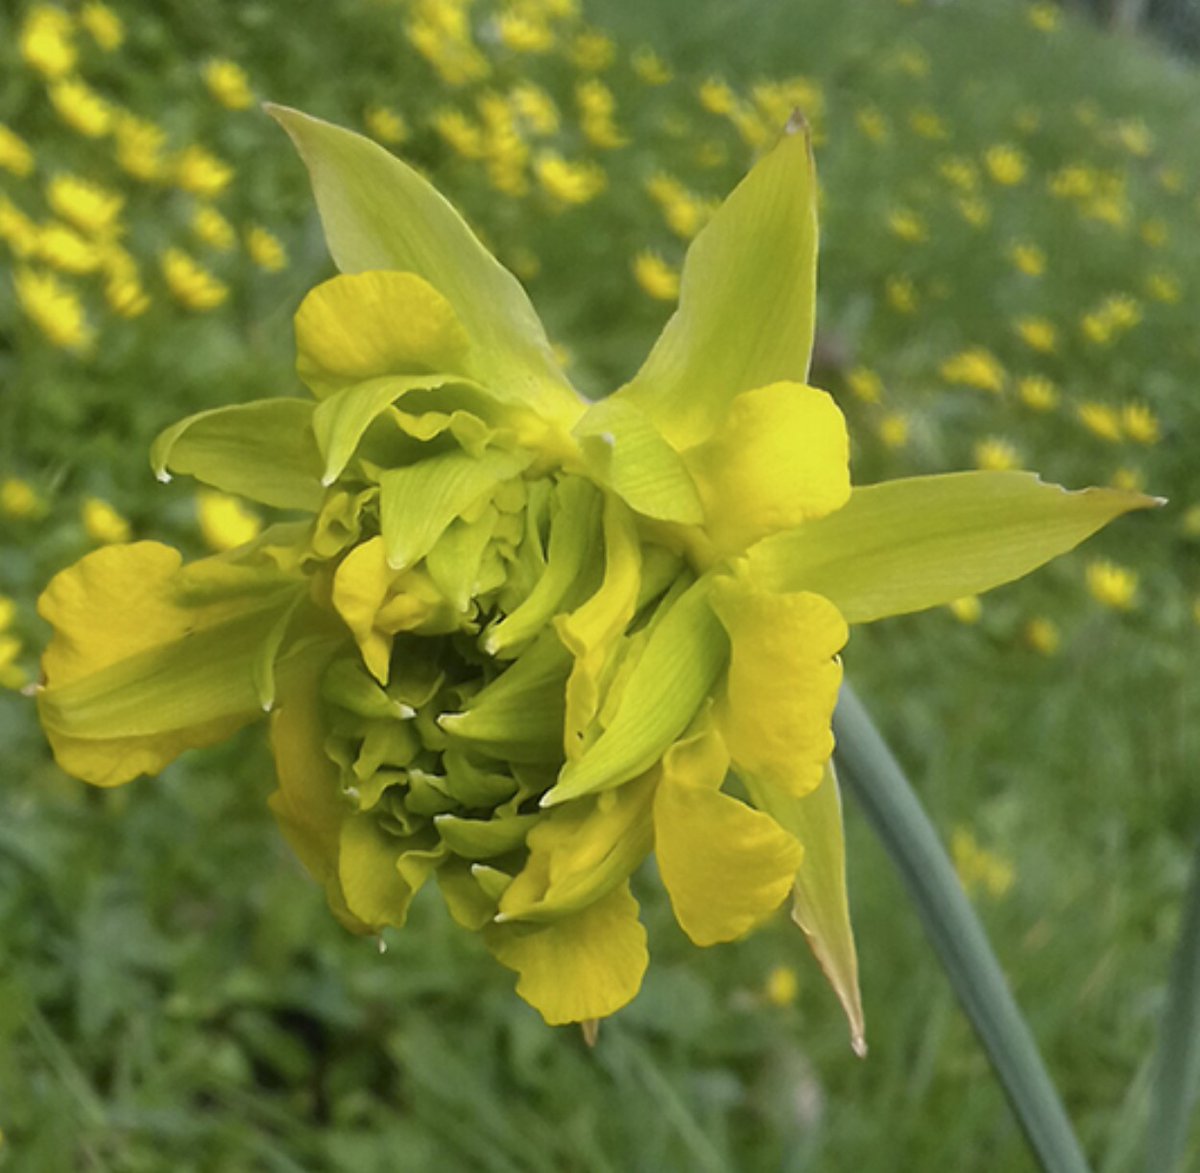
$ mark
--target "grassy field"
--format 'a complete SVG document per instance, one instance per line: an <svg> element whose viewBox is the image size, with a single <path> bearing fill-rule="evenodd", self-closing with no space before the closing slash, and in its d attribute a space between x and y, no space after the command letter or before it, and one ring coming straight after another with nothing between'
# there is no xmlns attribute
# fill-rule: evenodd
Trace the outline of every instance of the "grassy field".
<svg viewBox="0 0 1200 1173"><path fill-rule="evenodd" d="M98 543L152 535L195 552L241 540L259 520L184 483L156 484L144 454L157 431L187 412L295 389L289 320L303 292L331 272L300 165L258 100L281 101L373 134L427 171L525 282L583 390L602 395L630 375L668 313L685 244L795 106L817 133L823 224L817 382L835 392L852 425L855 481L966 467L1029 467L1072 487L1114 483L1168 496L1167 507L1128 519L1029 581L940 611L855 631L846 666L947 838L1093 1161L1107 1173L1141 1166L1135 1125L1200 808L1194 769L1200 752L1200 486L1191 439L1200 433L1200 77L1152 46L1110 38L1049 3L594 3L343 0L326 7L173 0L156 6L16 4L0 12L0 719L0 1168L115 1170L773 1170L1031 1170L1033 1161L877 844L849 809L850 871L872 1054L855 1060L837 1007L798 935L781 921L739 945L698 952L678 932L651 875L640 891L657 950L643 994L587 1049L575 1032L547 1029L477 944L454 929L432 893L385 949L345 934L284 847L265 809L272 768L258 729L118 791L87 790L52 765L25 695L45 633L33 605L48 576Z"/></svg>

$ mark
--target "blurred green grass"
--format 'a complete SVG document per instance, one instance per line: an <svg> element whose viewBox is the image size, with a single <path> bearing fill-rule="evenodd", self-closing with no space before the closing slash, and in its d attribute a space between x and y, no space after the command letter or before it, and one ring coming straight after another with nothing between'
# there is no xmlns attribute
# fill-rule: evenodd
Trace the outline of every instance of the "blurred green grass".
<svg viewBox="0 0 1200 1173"><path fill-rule="evenodd" d="M97 332L90 351L56 350L22 312L11 280L0 281L0 477L30 486L38 508L0 511L0 593L14 599L12 683L32 671L42 632L31 605L44 580L95 542L81 509L89 497L111 502L135 533L201 547L191 487L154 484L144 454L156 430L188 411L292 388L289 318L303 292L330 271L298 161L258 109L226 110L205 87L201 66L212 57L240 62L256 93L358 127L372 104L395 108L411 127L402 151L426 169L522 276L586 390L608 391L632 372L671 307L639 290L630 262L644 248L677 265L684 248L645 183L668 172L698 208L734 184L782 109L801 99L819 135L823 223L820 383L837 393L852 422L857 480L967 466L989 436L1010 442L1023 464L1074 486L1135 477L1172 502L1154 516L1120 522L1086 551L986 600L972 624L944 611L856 631L846 664L945 833L964 828L1013 874L993 895L964 860L985 920L1090 1153L1102 1168L1121 1169L1140 1106L1128 1090L1152 1043L1197 811L1199 498L1190 438L1197 434L1200 84L1193 69L1142 43L1112 39L1048 5L863 3L591 5L586 19L610 31L616 60L603 72L627 146L603 150L588 141L576 111L575 18L563 18L549 53L524 55L505 45L496 4L476 3L470 19L493 76L455 87L413 48L412 23L429 5L345 0L330 8L174 0L149 10L117 6L127 40L108 54L77 30L80 72L99 92L165 129L169 153L198 142L234 166L235 178L213 201L123 173L106 138L86 139L61 121L18 46L29 3L0 13L0 119L33 148L31 173L0 170L0 196L44 224L46 179L64 169L122 191L126 238L151 304L130 321L111 311L97 275L67 276ZM118 792L85 791L50 764L25 697L0 692L6 782L0 798L0 1168L140 1170L483 1169L1032 1169L1031 1159L877 846L849 811L851 877L872 1053L853 1060L838 1013L797 935L781 923L736 946L697 953L678 936L648 876L643 891L656 956L643 995L605 1027L593 1053L571 1032L549 1031L429 899L383 953L343 933L282 847L264 811L271 766L254 733ZM498 193L483 161L462 157L436 129L439 112L455 108L480 125L479 94L533 80L555 99L561 126L540 145L605 167L607 189L577 208L557 204L528 171L525 195ZM261 223L285 245L289 264L277 273L196 240L194 210L211 202L239 232ZM199 314L174 300L156 266L167 247L185 246L230 287L225 303ZM1133 607L1121 610L1088 595L1084 569L1100 553L1138 576ZM956 385L941 374L947 358L982 346L1003 370L997 392ZM1140 321L1100 344L1081 322L1110 296L1133 298ZM731 88L741 123L703 108L697 87L717 77ZM1021 317L1045 318L1057 331L1053 353L1033 351L1013 328ZM639 80L631 53L650 45L675 75L661 86ZM1129 403L1149 407L1161 435L1148 444L1118 426ZM988 150L1009 146L1025 164L1019 183L989 179ZM1041 413L1021 398L1021 378L1052 379L1061 398ZM1118 434L1105 440L1078 419L1085 402L1112 408ZM0 253L5 270L52 266L6 237ZM1009 254L1021 242L1045 254L1041 276L1020 272ZM1081 196L1054 196L1054 176L1082 167ZM1029 646L1030 619L1051 622L1058 646Z"/></svg>

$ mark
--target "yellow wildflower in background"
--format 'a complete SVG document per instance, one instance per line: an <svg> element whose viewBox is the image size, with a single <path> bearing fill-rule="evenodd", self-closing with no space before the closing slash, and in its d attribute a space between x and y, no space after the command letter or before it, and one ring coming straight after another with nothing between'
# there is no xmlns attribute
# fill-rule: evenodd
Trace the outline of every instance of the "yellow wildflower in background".
<svg viewBox="0 0 1200 1173"><path fill-rule="evenodd" d="M1057 652L1061 643L1061 636L1058 626L1049 618L1042 616L1035 616L1027 621L1023 630L1023 637L1027 645L1038 654L1049 657Z"/></svg>
<svg viewBox="0 0 1200 1173"><path fill-rule="evenodd" d="M1026 317L1018 320L1015 324L1016 330L1022 341L1032 349L1040 353L1051 354L1057 349L1057 330L1053 323L1044 318Z"/></svg>
<svg viewBox="0 0 1200 1173"><path fill-rule="evenodd" d="M37 231L37 238L34 252L37 257L54 268L73 275L82 275L95 272L101 265L101 251L97 246L66 225L52 221L40 226Z"/></svg>
<svg viewBox="0 0 1200 1173"><path fill-rule="evenodd" d="M763 989L763 996L767 1003L780 1009L791 1005L795 1002L799 992L799 980L796 970L790 966L776 965L768 972Z"/></svg>
<svg viewBox="0 0 1200 1173"><path fill-rule="evenodd" d="M888 124L881 111L876 106L868 105L859 108L855 114L855 123L859 131L868 141L876 143L882 142L888 135Z"/></svg>
<svg viewBox="0 0 1200 1173"><path fill-rule="evenodd" d="M77 55L73 40L73 22L68 13L57 6L35 3L28 11L18 33L18 45L23 60L46 79L55 80L70 74L76 63Z"/></svg>
<svg viewBox="0 0 1200 1173"><path fill-rule="evenodd" d="M977 228L982 228L990 222L991 216L991 210L985 201L978 197L960 197L956 202L956 206L960 214L966 222Z"/></svg>
<svg viewBox="0 0 1200 1173"><path fill-rule="evenodd" d="M433 127L441 137L457 154L468 159L479 159L483 157L486 149L482 129L461 111L450 108L442 108L435 112L432 121Z"/></svg>
<svg viewBox="0 0 1200 1173"><path fill-rule="evenodd" d="M910 111L907 119L910 129L921 138L933 141L945 141L949 136L949 131L944 120L934 111L926 106Z"/></svg>
<svg viewBox="0 0 1200 1173"><path fill-rule="evenodd" d="M171 247L160 255L160 267L168 289L177 301L188 309L202 312L216 308L227 299L229 292L228 286L182 249Z"/></svg>
<svg viewBox="0 0 1200 1173"><path fill-rule="evenodd" d="M593 146L603 150L615 149L627 144L628 140L615 123L616 98L612 91L599 78L591 78L578 84L575 92L576 100L581 116L581 128L587 141Z"/></svg>
<svg viewBox="0 0 1200 1173"><path fill-rule="evenodd" d="M77 77L67 77L53 83L48 90L50 101L60 118L70 127L86 137L97 138L105 136L112 130L114 122L114 108L109 102L82 80Z"/></svg>
<svg viewBox="0 0 1200 1173"><path fill-rule="evenodd" d="M209 548L219 552L231 550L242 546L256 538L263 528L261 518L246 506L240 498L219 492L203 490L196 494L197 518L203 538Z"/></svg>
<svg viewBox="0 0 1200 1173"><path fill-rule="evenodd" d="M632 269L638 284L650 297L660 300L673 301L678 297L679 287L679 273L658 254L647 249L636 254L632 263Z"/></svg>
<svg viewBox="0 0 1200 1173"><path fill-rule="evenodd" d="M599 165L590 161L570 162L556 152L546 151L538 155L534 163L534 173L541 188L556 202L565 206L575 206L584 204L595 198L605 188L607 181L605 173Z"/></svg>
<svg viewBox="0 0 1200 1173"><path fill-rule="evenodd" d="M79 15L79 22L89 34L98 47L107 52L115 51L123 44L125 36L124 25L117 13L99 0L88 0L81 9Z"/></svg>
<svg viewBox="0 0 1200 1173"><path fill-rule="evenodd" d="M738 98L732 88L722 79L713 77L700 84L697 93L701 106L710 113L720 116L729 115L738 106Z"/></svg>
<svg viewBox="0 0 1200 1173"><path fill-rule="evenodd" d="M261 268L269 272L278 272L287 267L288 261L287 252L279 238L263 226L253 225L246 230L245 237L246 250L252 261Z"/></svg>
<svg viewBox="0 0 1200 1173"><path fill-rule="evenodd" d="M1021 467L1021 458L1015 446L1010 442L998 437L988 437L975 444L973 451L975 466L981 469L993 471L1004 471Z"/></svg>
<svg viewBox="0 0 1200 1173"><path fill-rule="evenodd" d="M1109 482L1114 488L1126 491L1140 492L1144 490L1146 483L1144 475L1137 469L1123 465L1115 470Z"/></svg>
<svg viewBox="0 0 1200 1173"><path fill-rule="evenodd" d="M1143 119L1121 119L1115 126L1115 136L1118 143L1131 154L1139 158L1144 158L1151 154L1155 145L1154 135Z"/></svg>
<svg viewBox="0 0 1200 1173"><path fill-rule="evenodd" d="M984 347L976 346L962 351L945 360L939 368L940 375L948 383L962 385L996 394L1003 392L1006 380L1005 368L992 353Z"/></svg>
<svg viewBox="0 0 1200 1173"><path fill-rule="evenodd" d="M904 413L893 411L884 415L879 423L879 435L882 442L887 448L895 450L905 447L909 441L910 429L909 419Z"/></svg>
<svg viewBox="0 0 1200 1173"><path fill-rule="evenodd" d="M580 72L597 73L609 69L616 58L616 43L605 33L596 29L588 29L578 33L571 41L568 54L569 60Z"/></svg>
<svg viewBox="0 0 1200 1173"><path fill-rule="evenodd" d="M1154 412L1144 403L1129 403L1123 407L1120 418L1122 431L1130 439L1140 444L1153 445L1159 441L1161 434L1160 423Z"/></svg>
<svg viewBox="0 0 1200 1173"><path fill-rule="evenodd" d="M396 145L407 141L411 133L409 126L403 116L391 106L379 104L371 104L364 110L364 124L369 134L379 142L389 145Z"/></svg>
<svg viewBox="0 0 1200 1173"><path fill-rule="evenodd" d="M1039 277L1045 272L1046 264L1045 254L1041 248L1034 244L1025 242L1014 244L1009 251L1009 255L1012 262L1019 271L1028 276Z"/></svg>
<svg viewBox="0 0 1200 1173"><path fill-rule="evenodd" d="M212 59L203 66L202 75L206 87L210 93L221 105L230 110L246 110L254 104L254 95L246 71L237 63L228 59Z"/></svg>
<svg viewBox="0 0 1200 1173"><path fill-rule="evenodd" d="M119 248L110 248L106 253L103 261L105 272L104 296L109 306L121 318L132 319L144 313L150 307L150 298L143 284L137 264L129 253Z"/></svg>
<svg viewBox="0 0 1200 1173"><path fill-rule="evenodd" d="M918 307L918 296L915 284L908 276L888 276L885 282L885 297L890 307L897 312L906 315L914 314Z"/></svg>
<svg viewBox="0 0 1200 1173"><path fill-rule="evenodd" d="M1120 415L1116 409L1109 405L1093 401L1085 401L1077 406L1076 411L1077 420L1090 432L1098 438L1115 443L1121 440L1123 434Z"/></svg>
<svg viewBox="0 0 1200 1173"><path fill-rule="evenodd" d="M236 242L236 233L231 222L215 207L208 204L202 204L197 206L191 218L190 227L194 235L205 244L221 252L226 252L232 249Z"/></svg>
<svg viewBox="0 0 1200 1173"><path fill-rule="evenodd" d="M1134 571L1107 560L1093 560L1088 563L1086 569L1086 585L1092 597L1105 606L1115 610L1128 611L1135 607L1138 590L1138 576Z"/></svg>
<svg viewBox="0 0 1200 1173"><path fill-rule="evenodd" d="M548 53L554 48L556 41L555 33L547 21L510 9L500 14L496 26L499 39L504 46L518 53L535 55Z"/></svg>
<svg viewBox="0 0 1200 1173"><path fill-rule="evenodd" d="M18 258L29 257L36 251L39 237L38 225L5 197L0 194L0 239L6 243L10 251Z"/></svg>
<svg viewBox="0 0 1200 1173"><path fill-rule="evenodd" d="M1182 297L1182 286L1180 280L1174 274L1161 271L1152 272L1145 280L1145 293L1152 299L1165 304L1178 304Z"/></svg>
<svg viewBox="0 0 1200 1173"><path fill-rule="evenodd" d="M28 481L14 477L6 477L0 484L0 515L12 520L32 520L43 516L47 508L46 502L37 491Z"/></svg>
<svg viewBox="0 0 1200 1173"><path fill-rule="evenodd" d="M713 204L697 196L678 180L660 171L646 182L646 191L658 206L669 228L682 239L691 239L703 226L713 211Z"/></svg>
<svg viewBox="0 0 1200 1173"><path fill-rule="evenodd" d="M167 175L169 167L166 155L166 132L152 121L122 111L117 117L114 129L118 165L131 176L143 182L153 183L163 180Z"/></svg>
<svg viewBox="0 0 1200 1173"><path fill-rule="evenodd" d="M953 830L951 838L951 853L956 871L966 893L972 897L984 894L994 900L1002 899L1011 889L1015 881L1015 873L1012 863L1004 857L981 846L973 833L968 827L960 825Z"/></svg>
<svg viewBox="0 0 1200 1173"><path fill-rule="evenodd" d="M887 217L887 225L890 232L901 240L912 243L922 243L928 239L928 231L926 223L918 214L907 208L894 208L889 211Z"/></svg>
<svg viewBox="0 0 1200 1173"><path fill-rule="evenodd" d="M100 498L90 497L84 500L81 509L81 516L85 533L93 542L106 545L129 542L131 535L130 523L108 502Z"/></svg>
<svg viewBox="0 0 1200 1173"><path fill-rule="evenodd" d="M877 372L867 367L860 366L854 368L847 373L846 379L847 385L852 393L863 402L870 403L877 403L882 400L884 391L883 381Z"/></svg>
<svg viewBox="0 0 1200 1173"><path fill-rule="evenodd" d="M1170 236L1167 226L1161 219L1155 218L1143 223L1139 229L1139 235L1144 243L1153 248L1161 248L1168 243Z"/></svg>
<svg viewBox="0 0 1200 1173"><path fill-rule="evenodd" d="M23 689L28 682L28 675L16 661L22 650L21 640L13 634L4 633L0 635L0 687L13 690ZM0 1132L0 1149L3 1149L3 1134Z"/></svg>
<svg viewBox="0 0 1200 1173"><path fill-rule="evenodd" d="M234 176L234 168L200 145L192 144L177 155L174 161L173 174L175 184L182 189L198 196L208 199L216 198L227 188Z"/></svg>
<svg viewBox="0 0 1200 1173"><path fill-rule="evenodd" d="M557 105L549 93L532 82L523 82L513 87L509 95L510 102L523 127L534 137L544 137L557 134L560 124L560 117Z"/></svg>
<svg viewBox="0 0 1200 1173"><path fill-rule="evenodd" d="M1041 32L1049 33L1057 30L1061 22L1061 12L1057 4L1044 0L1029 4L1026 9L1026 17L1030 25Z"/></svg>
<svg viewBox="0 0 1200 1173"><path fill-rule="evenodd" d="M1060 393L1056 385L1046 376L1027 376L1020 379L1017 386L1018 396L1025 405L1038 412L1047 412L1056 407L1060 400Z"/></svg>
<svg viewBox="0 0 1200 1173"><path fill-rule="evenodd" d="M977 190L979 183L979 175L977 167L971 160L958 156L950 156L940 159L938 165L938 174L960 193L971 194Z"/></svg>
<svg viewBox="0 0 1200 1173"><path fill-rule="evenodd" d="M6 125L0 122L0 168L18 177L26 177L33 171L35 162L33 152L26 142Z"/></svg>
<svg viewBox="0 0 1200 1173"><path fill-rule="evenodd" d="M989 148L984 154L984 164L989 175L994 182L1004 186L1013 186L1022 182L1026 176L1028 168L1027 160L1022 152L1012 144L998 144Z"/></svg>
<svg viewBox="0 0 1200 1173"><path fill-rule="evenodd" d="M83 305L76 291L53 274L21 266L17 269L14 280L18 303L24 313L54 346L70 351L85 352L91 345L96 334L88 321Z"/></svg>
<svg viewBox="0 0 1200 1173"><path fill-rule="evenodd" d="M636 77L644 84L655 87L670 83L674 78L674 73L668 64L649 46L639 46L631 55L631 67Z"/></svg>
<svg viewBox="0 0 1200 1173"><path fill-rule="evenodd" d="M965 625L974 625L980 620L982 613L982 604L977 595L961 596L948 602L947 607L958 621Z"/></svg>
<svg viewBox="0 0 1200 1173"><path fill-rule="evenodd" d="M120 227L120 217L125 201L124 196L93 181L69 174L56 174L46 187L47 202L53 211L90 237L107 238L116 235Z"/></svg>

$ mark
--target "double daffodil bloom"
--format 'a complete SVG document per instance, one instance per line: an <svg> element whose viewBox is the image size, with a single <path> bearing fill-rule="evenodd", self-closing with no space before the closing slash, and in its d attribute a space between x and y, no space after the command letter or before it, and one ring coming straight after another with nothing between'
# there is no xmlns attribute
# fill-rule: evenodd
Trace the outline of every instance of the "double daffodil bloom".
<svg viewBox="0 0 1200 1173"><path fill-rule="evenodd" d="M56 631L45 656L40 715L62 768L102 786L158 771L183 750L212 743L267 711L279 781L270 803L284 833L344 924L362 933L403 925L414 893L433 877L454 917L520 977L516 989L552 1023L592 1022L616 1011L636 994L649 958L630 879L651 852L681 927L700 946L743 937L788 899L862 1041L862 1018L845 890L842 827L830 729L848 624L943 604L1020 576L1149 498L1105 489L1070 493L1018 472L922 477L851 489L844 417L828 394L806 385L813 330L817 235L812 157L804 127L790 126L695 238L682 273L679 305L638 374L606 400L588 404L569 384L523 291L426 180L370 141L290 110L273 110L306 161L339 275L312 290L296 313L297 371L312 394L223 407L181 421L155 442L153 466L286 513L246 545L186 566L170 548L149 541L100 549L52 580L40 607Z"/></svg>

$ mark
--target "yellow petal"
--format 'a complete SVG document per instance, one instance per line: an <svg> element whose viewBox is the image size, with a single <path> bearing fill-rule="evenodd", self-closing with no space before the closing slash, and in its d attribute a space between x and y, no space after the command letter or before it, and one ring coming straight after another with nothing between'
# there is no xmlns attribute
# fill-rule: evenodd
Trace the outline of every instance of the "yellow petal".
<svg viewBox="0 0 1200 1173"><path fill-rule="evenodd" d="M580 910L626 880L648 853L652 845L651 803L658 774L652 772L617 789L571 803L542 814L526 841L530 858L506 890L498 906L503 920L549 920Z"/></svg>
<svg viewBox="0 0 1200 1173"><path fill-rule="evenodd" d="M711 438L684 454L704 506L707 532L719 556L741 551L763 537L786 530L839 509L850 496L848 438L842 414L828 393L800 384L783 382L742 393L733 400L726 416Z"/></svg>
<svg viewBox="0 0 1200 1173"><path fill-rule="evenodd" d="M845 621L830 601L810 592L778 594L760 589L747 578L722 577L714 583L710 603L730 636L731 652L726 701L720 712L722 730L736 769L798 798L817 787L833 748L831 721L843 670L836 656L849 636Z"/></svg>
<svg viewBox="0 0 1200 1173"><path fill-rule="evenodd" d="M297 372L319 397L352 383L387 374L464 373L469 340L450 304L427 282L413 273L377 270L336 276L313 289L304 299L296 315Z"/></svg>
<svg viewBox="0 0 1200 1173"><path fill-rule="evenodd" d="M679 924L696 945L706 946L743 937L775 911L790 892L804 852L799 843L770 817L719 791L728 767L728 757L719 751L720 738L711 730L699 739L710 744L707 753L681 743L682 752L669 751L663 762L662 778L654 798L655 852L659 870Z"/></svg>
<svg viewBox="0 0 1200 1173"><path fill-rule="evenodd" d="M388 683L392 636L376 627L376 620L397 573L387 565L382 538L377 536L353 548L340 564L334 578L332 597L334 606L354 636L368 670L383 684Z"/></svg>
<svg viewBox="0 0 1200 1173"><path fill-rule="evenodd" d="M626 883L593 904L572 915L545 925L533 926L518 922L494 925L485 932L486 945L501 963L519 973L517 993L540 1012L548 1024L555 1025L604 1018L624 1006L637 995L648 961L645 930L639 922L637 904Z"/></svg>
<svg viewBox="0 0 1200 1173"><path fill-rule="evenodd" d="M46 731L59 766L75 776L102 786L118 785L143 774L156 774L184 750L217 743L253 718L255 711L226 716L181 728L144 734L98 738L75 736L59 731L50 715L58 691L142 653L149 652L183 638L197 623L197 610L176 605L171 587L182 560L177 550L155 542L99 548L54 578L39 600L38 611L56 629L42 660L47 689L38 697Z"/></svg>

